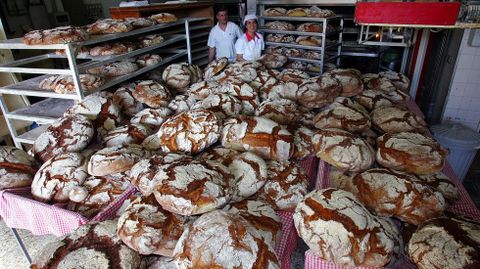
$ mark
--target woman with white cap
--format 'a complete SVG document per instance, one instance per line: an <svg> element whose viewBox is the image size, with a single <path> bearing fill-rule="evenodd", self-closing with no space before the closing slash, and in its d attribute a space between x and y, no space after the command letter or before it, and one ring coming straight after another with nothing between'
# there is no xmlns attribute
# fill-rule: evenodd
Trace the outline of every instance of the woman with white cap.
<svg viewBox="0 0 480 269"><path fill-rule="evenodd" d="M262 50L264 50L265 45L262 35L256 32L257 28L257 16L250 14L245 16L244 21L243 21L246 28L246 32L236 41L235 45L235 49L237 57L237 61L251 61L256 60L261 57Z"/></svg>

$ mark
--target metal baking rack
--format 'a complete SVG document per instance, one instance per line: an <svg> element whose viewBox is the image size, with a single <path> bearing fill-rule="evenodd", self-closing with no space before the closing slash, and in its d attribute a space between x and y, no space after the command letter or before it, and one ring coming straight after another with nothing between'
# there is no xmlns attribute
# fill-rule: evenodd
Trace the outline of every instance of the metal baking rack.
<svg viewBox="0 0 480 269"><path fill-rule="evenodd" d="M190 37L196 37L189 32L200 29L206 29L205 25L190 25L190 24L207 20L209 18L193 18L191 19L181 19L171 23L166 23L133 30L129 32L103 35L94 35L85 41L62 44L40 45L27 45L23 43L23 39L19 38L0 41L0 49L57 50L65 50L65 55L59 55L51 51L44 54L14 61L0 65L0 72L38 74L42 75L0 88L0 105L15 146L21 148L23 144L32 144L41 133L54 121L62 116L64 112L76 102L84 99L85 95L104 90L141 75L167 64L179 60L191 62L192 57L190 43ZM147 53L158 53L163 59L159 63L141 68L127 75L110 78L101 86L93 91L83 91L78 74L84 73L87 69L135 57ZM103 56L82 56L76 57L75 50L83 46L88 46L131 38L154 33L158 33L165 37L165 41L159 44L135 50L121 55ZM49 90L40 89L39 84L42 80L54 74L72 75L75 88L75 93L62 94ZM47 98L30 106L10 111L3 95L17 95ZM25 65L33 65L48 59L66 59L69 67L64 69L56 68L43 68L25 67ZM21 134L17 133L12 121L22 121L35 122L40 126ZM88 62L77 63L80 59ZM167 31L174 32L169 35Z"/></svg>
<svg viewBox="0 0 480 269"><path fill-rule="evenodd" d="M266 34L278 34L300 36L313 36L321 38L321 45L317 46L312 46L302 45L295 43L271 42L265 42L265 46L282 47L316 51L320 53L320 59L309 59L301 57L286 57L290 60L298 61L308 63L319 65L320 69L320 72L313 72L309 71L309 73L317 75L323 73L323 67L326 62L336 62L336 65L339 65L341 50L343 39L343 26L344 24L342 16L335 16L327 18L305 17L271 16L264 16L263 14L266 9L272 7L280 6L287 9L302 6L310 6L318 4L313 1L280 1L257 1L257 11L259 15L259 32ZM267 29L264 27L266 21L283 21L303 23L309 22L322 24L322 32L314 32L290 31ZM337 21L338 27L335 31L327 32L327 23ZM327 56L326 50L336 51L334 56ZM328 44L326 40L328 36L334 40L334 44Z"/></svg>

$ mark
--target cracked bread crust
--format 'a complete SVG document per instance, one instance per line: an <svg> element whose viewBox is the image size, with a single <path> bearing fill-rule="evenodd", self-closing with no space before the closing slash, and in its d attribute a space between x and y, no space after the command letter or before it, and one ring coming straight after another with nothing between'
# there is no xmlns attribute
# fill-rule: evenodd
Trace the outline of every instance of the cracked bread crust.
<svg viewBox="0 0 480 269"><path fill-rule="evenodd" d="M382 168L374 168L368 170L353 177L352 182L353 190L347 187L346 190L354 192L358 199L368 208L372 210L381 216L389 217L393 216L414 225L418 225L430 219L441 216L446 207L446 203L442 194L427 184L423 183L416 178L416 176L401 172Z"/></svg>
<svg viewBox="0 0 480 269"><path fill-rule="evenodd" d="M173 114L172 110L166 107L161 107L157 109L149 108L140 111L133 116L130 121L133 124L142 124L147 126L151 128L152 129L156 129L160 127L163 122L167 119Z"/></svg>
<svg viewBox="0 0 480 269"><path fill-rule="evenodd" d="M63 26L55 28L44 30L35 30L31 31L24 35L23 42L28 45L43 45L74 42L87 40L89 37L88 33L80 27L68 26Z"/></svg>
<svg viewBox="0 0 480 269"><path fill-rule="evenodd" d="M384 133L414 132L425 133L427 130L427 125L425 121L419 116L413 112L404 107L398 106L385 106L374 109L371 113L371 117L375 128Z"/></svg>
<svg viewBox="0 0 480 269"><path fill-rule="evenodd" d="M125 244L142 255L148 255L152 254L165 256L169 257L173 256L173 251L178 240L182 234L186 225L193 220L192 218L181 216L164 210L158 203L153 195L147 197L143 196L136 199L133 203L129 205L119 218L117 226L117 234Z"/></svg>
<svg viewBox="0 0 480 269"><path fill-rule="evenodd" d="M132 144L141 144L146 137L150 135L151 131L147 126L140 124L128 124L109 130L107 134L103 137L103 141L106 147L119 146L126 146Z"/></svg>
<svg viewBox="0 0 480 269"><path fill-rule="evenodd" d="M385 265L391 260L395 246L396 232L393 225L386 226L382 219L370 213L351 193L341 190L331 188L310 192L297 207L294 214L294 223L298 233L316 255L328 261L334 262L338 265L350 267L357 266L381 267Z"/></svg>
<svg viewBox="0 0 480 269"><path fill-rule="evenodd" d="M392 71L384 71L386 72L381 72L378 74L382 77L389 79L394 85L397 89L403 92L408 92L409 87L410 85L410 81L408 77L401 73L396 72Z"/></svg>
<svg viewBox="0 0 480 269"><path fill-rule="evenodd" d="M196 100L189 94L186 94L182 95L177 95L172 99L168 105L168 108L172 110L174 113L172 114L177 114L190 110L192 106L196 103Z"/></svg>
<svg viewBox="0 0 480 269"><path fill-rule="evenodd" d="M143 104L135 99L132 94L133 88L134 87L130 87L126 86L128 87L122 87L117 89L114 94L112 98L114 103L118 106L124 114L130 117L134 116L136 113L140 112L143 108Z"/></svg>
<svg viewBox="0 0 480 269"><path fill-rule="evenodd" d="M172 98L171 92L165 87L161 84L153 80L145 80L138 82L134 89L132 93L133 97L140 102L143 103L152 108L158 108L162 107L167 106Z"/></svg>
<svg viewBox="0 0 480 269"><path fill-rule="evenodd" d="M116 19L106 18L108 19L99 20L92 24L88 25L87 32L94 35L99 34L106 34L117 33L128 32L134 29L132 23L121 19Z"/></svg>
<svg viewBox="0 0 480 269"><path fill-rule="evenodd" d="M366 90L354 97L355 101L356 101L368 110L371 111L377 108L382 107L391 106L394 104L384 93L380 91L370 90Z"/></svg>
<svg viewBox="0 0 480 269"><path fill-rule="evenodd" d="M222 120L228 117L235 116L239 114L242 108L242 104L240 100L233 96L227 94L219 93L209 95L207 98L206 98L194 104L191 108L192 110L199 109L206 109L211 111L215 114L218 119Z"/></svg>
<svg viewBox="0 0 480 269"><path fill-rule="evenodd" d="M448 176L447 176L442 172L438 172L440 173L425 175L420 175L419 177L422 182L428 184L433 188L441 193L449 204L452 204L457 201L460 197L459 191L458 189Z"/></svg>
<svg viewBox="0 0 480 269"><path fill-rule="evenodd" d="M257 230L246 220L242 217L238 215L219 210L207 213L201 216L193 223L189 229L184 232L175 249L175 257L178 268L184 269L189 268L219 268L232 269L236 268L267 269L272 269L281 268L273 248L263 241Z"/></svg>
<svg viewBox="0 0 480 269"><path fill-rule="evenodd" d="M413 234L408 244L408 254L410 258L420 269L439 268L451 269L456 268L478 268L480 265L480 223L465 219L441 217L443 218L434 219L426 223L417 229Z"/></svg>
<svg viewBox="0 0 480 269"><path fill-rule="evenodd" d="M296 98L301 105L310 109L319 108L331 103L340 95L341 90L341 86L338 80L328 73L324 73L319 77L306 80L300 85L296 94Z"/></svg>
<svg viewBox="0 0 480 269"><path fill-rule="evenodd" d="M341 96L346 97L351 97L356 95L363 91L364 87L363 83L359 75L360 71L353 69L335 69L325 73L333 75L337 79L338 79L342 87Z"/></svg>
<svg viewBox="0 0 480 269"><path fill-rule="evenodd" d="M376 159L378 163L385 167L406 172L421 175L432 174L442 171L448 151L433 139L422 134L410 132L401 132L396 134L387 133L377 138L377 145L378 149L376 155Z"/></svg>
<svg viewBox="0 0 480 269"><path fill-rule="evenodd" d="M375 160L375 153L372 147L362 139L353 134L343 130L330 128L317 131L312 140L315 148L317 157L318 157L330 164L342 170L349 170L353 172L363 171L371 167Z"/></svg>
<svg viewBox="0 0 480 269"><path fill-rule="evenodd" d="M142 159L150 157L150 152L144 149L138 145L133 144L126 146L120 146L108 147L100 150L93 154L90 159L88 165L88 174L96 176L103 176L123 172L128 170L136 163Z"/></svg>
<svg viewBox="0 0 480 269"><path fill-rule="evenodd" d="M279 99L268 99L262 102L259 106L255 112L255 116L259 116L268 118L280 124L285 125L289 125L297 122L301 115L298 105L293 101L286 99L281 98Z"/></svg>
<svg viewBox="0 0 480 269"><path fill-rule="evenodd" d="M312 140L312 139L314 135L314 131L305 126L301 126L295 130L294 135L294 139L295 151L293 157L294 159L301 160L314 154L315 152L314 146Z"/></svg>
<svg viewBox="0 0 480 269"><path fill-rule="evenodd" d="M186 88L190 85L191 81L191 73L187 63L180 63L178 64L173 64L166 67L162 74L162 78L165 82L167 86L173 89L177 90L181 90Z"/></svg>
<svg viewBox="0 0 480 269"><path fill-rule="evenodd" d="M337 97L333 103L329 105L326 109L316 115L314 119L315 127L319 129L330 128L337 128L352 132L361 132L371 127L371 122L370 117L364 107L348 98L342 97Z"/></svg>
<svg viewBox="0 0 480 269"><path fill-rule="evenodd" d="M249 151L258 154L261 158L282 161L286 161L293 155L294 151L293 135L288 130L272 120L262 117L242 117L240 118L232 118L225 120L222 132L222 145L227 148L230 148L241 151Z"/></svg>
<svg viewBox="0 0 480 269"><path fill-rule="evenodd" d="M30 156L24 151L11 146L0 146L0 190L11 188L26 187L31 185L34 176L37 170L36 165L34 158Z"/></svg>
<svg viewBox="0 0 480 269"><path fill-rule="evenodd" d="M226 57L222 57L209 63L205 69L204 73L204 77L205 81L207 81L211 79L215 76L222 72L228 64L229 63L227 58Z"/></svg>

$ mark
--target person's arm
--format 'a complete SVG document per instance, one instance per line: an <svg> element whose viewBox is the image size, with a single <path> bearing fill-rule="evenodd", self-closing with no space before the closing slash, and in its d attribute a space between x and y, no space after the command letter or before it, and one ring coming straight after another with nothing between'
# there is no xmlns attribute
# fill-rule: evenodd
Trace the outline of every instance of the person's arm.
<svg viewBox="0 0 480 269"><path fill-rule="evenodd" d="M209 46L208 57L208 63L210 63L214 60L215 60L216 53L216 49L213 47L214 48L210 47Z"/></svg>
<svg viewBox="0 0 480 269"><path fill-rule="evenodd" d="M242 62L246 60L243 58L243 54L236 54L236 61L238 62Z"/></svg>
<svg viewBox="0 0 480 269"><path fill-rule="evenodd" d="M242 39L241 38L236 41L235 46L236 60L240 62L245 61L244 57L243 59L244 49L244 43Z"/></svg>

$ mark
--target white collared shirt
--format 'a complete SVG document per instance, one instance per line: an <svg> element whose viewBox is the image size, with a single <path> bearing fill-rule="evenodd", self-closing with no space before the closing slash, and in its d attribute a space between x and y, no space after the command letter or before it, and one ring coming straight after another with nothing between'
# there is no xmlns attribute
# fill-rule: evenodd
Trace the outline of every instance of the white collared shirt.
<svg viewBox="0 0 480 269"><path fill-rule="evenodd" d="M231 22L227 22L226 30L224 31L220 28L218 22L211 30L209 36L207 45L211 48L216 48L216 60L223 57L227 57L229 61L234 62L236 57L235 50L235 44L236 40L242 36L242 33L240 29L235 23Z"/></svg>
<svg viewBox="0 0 480 269"><path fill-rule="evenodd" d="M264 50L265 45L264 42L263 37L260 33L255 33L255 37L249 41L246 33L241 36L242 37L238 39L235 45L235 48L236 54L240 54L243 55L243 59L247 61L250 61L258 59L261 55L263 49Z"/></svg>

